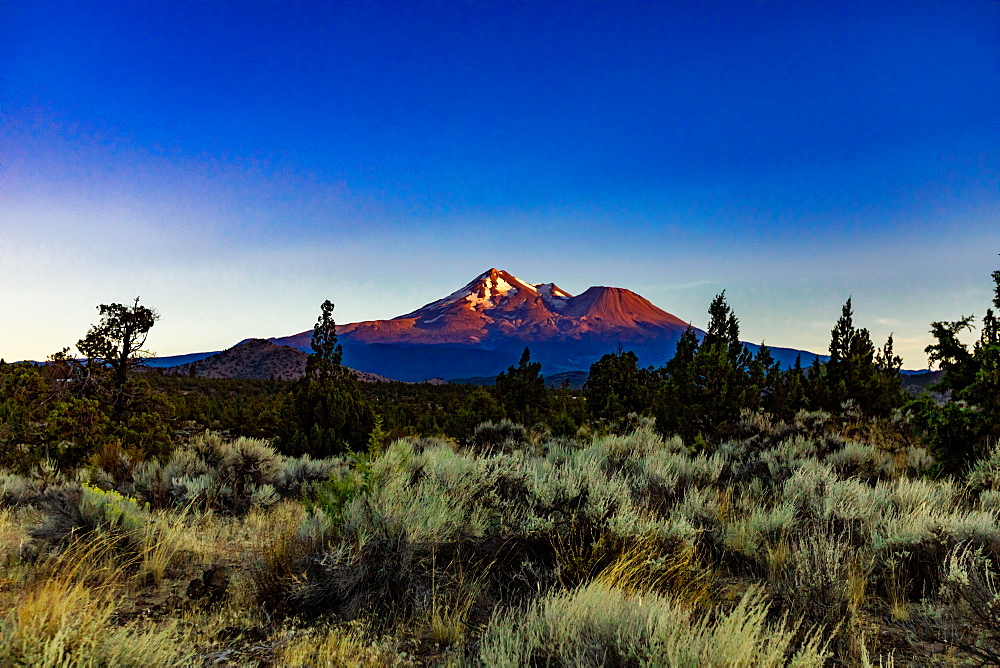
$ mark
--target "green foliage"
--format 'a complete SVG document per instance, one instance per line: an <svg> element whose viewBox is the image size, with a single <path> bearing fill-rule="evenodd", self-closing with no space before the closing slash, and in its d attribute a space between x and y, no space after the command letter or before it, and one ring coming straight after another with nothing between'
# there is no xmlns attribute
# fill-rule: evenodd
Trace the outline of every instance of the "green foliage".
<svg viewBox="0 0 1000 668"><path fill-rule="evenodd" d="M453 426L449 428L446 421L440 433L449 434L464 441L469 439L478 425L484 422L501 421L504 416L504 409L493 393L481 387L476 387L466 395L457 408L451 415Z"/></svg>
<svg viewBox="0 0 1000 668"><path fill-rule="evenodd" d="M373 406L362 391L356 376L341 365L342 352L336 337L336 327L332 317L333 304L328 300L322 304L322 311L312 336L313 353L309 355L305 377L294 383L281 408L276 431L276 445L284 454L297 455L306 454L321 458L363 448L375 424L375 414Z"/></svg>
<svg viewBox="0 0 1000 668"><path fill-rule="evenodd" d="M345 509L353 500L367 491L364 480L353 471L345 475L332 477L326 480L311 484L307 490L303 503L310 514L321 513L328 519L334 528L339 528L343 525Z"/></svg>
<svg viewBox="0 0 1000 668"><path fill-rule="evenodd" d="M163 453L172 440L160 413L159 398L143 383L130 380L130 394L123 399L123 410L118 420L114 420L112 409L101 395L89 396L82 385L77 383L72 367L56 361L40 367L28 363L0 366L0 453L0 464L15 470L28 471L46 459L62 469L71 469L79 465L109 442L117 442L139 458Z"/></svg>
<svg viewBox="0 0 1000 668"><path fill-rule="evenodd" d="M45 417L57 395L35 365L28 363L0 365L0 462L5 468L19 470L30 468L42 458L44 445L49 442Z"/></svg>
<svg viewBox="0 0 1000 668"><path fill-rule="evenodd" d="M840 413L849 404L866 415L885 416L903 403L903 397L899 376L902 360L893 352L893 340L891 334L882 350L876 351L867 329L854 327L852 301L849 297L842 309L842 314L831 333L830 358L825 364L815 364L811 370L809 380L810 397L814 407L834 413Z"/></svg>
<svg viewBox="0 0 1000 668"><path fill-rule="evenodd" d="M530 350L526 346L517 366L511 366L496 377L494 391L498 401L503 407L508 417L523 424L534 424L547 415L547 393L541 373L541 364L537 362L530 362Z"/></svg>
<svg viewBox="0 0 1000 668"><path fill-rule="evenodd" d="M170 374L153 369L142 374L153 396L166 397L157 407L164 422L172 425L176 431L184 435L205 429L253 438L274 438L282 400L291 382L278 380L216 379Z"/></svg>
<svg viewBox="0 0 1000 668"><path fill-rule="evenodd" d="M934 322L931 331L937 342L926 348L931 363L938 363L945 373L943 381L934 389L944 392L951 391L951 401L940 407L928 398L909 406L914 422L923 432L939 462L941 471L950 474L960 473L973 465L977 458L987 453L991 439L1000 434L1000 327L992 310L987 308L980 337L971 349L957 337L961 331L972 329L972 316L953 322ZM994 306L1000 299L1000 270L991 274L994 281Z"/></svg>
<svg viewBox="0 0 1000 668"><path fill-rule="evenodd" d="M583 388L588 412L593 418L623 425L629 412L639 414L647 412L651 404L653 383L652 371L638 368L638 358L633 351L619 352L605 355L591 366L588 379Z"/></svg>
<svg viewBox="0 0 1000 668"><path fill-rule="evenodd" d="M132 306L115 303L109 305L103 304L97 306L102 320L99 324L91 327L86 336L77 343L77 348L87 359L87 370L100 378L107 371L111 375L102 384L104 390L110 393L110 401L114 418L119 420L125 409L129 371L142 364L143 358L150 354L143 349L149 332L159 316L155 311L139 304L138 296Z"/></svg>
<svg viewBox="0 0 1000 668"><path fill-rule="evenodd" d="M678 342L675 355L663 370L664 381L654 408L657 427L663 434L679 434L688 443L699 441L717 443L731 433L742 411L756 409L760 404L762 394L777 372L766 351L755 360L739 339L739 321L727 303L724 292L716 296L709 308L710 322L705 338L700 343L690 326Z"/></svg>
<svg viewBox="0 0 1000 668"><path fill-rule="evenodd" d="M295 384L286 399L280 414L275 443L281 452L296 456L305 454L321 458L341 454L348 451L363 449L374 425L375 415L371 404L361 391L358 381L350 374L346 373L325 381L321 381L305 378Z"/></svg>

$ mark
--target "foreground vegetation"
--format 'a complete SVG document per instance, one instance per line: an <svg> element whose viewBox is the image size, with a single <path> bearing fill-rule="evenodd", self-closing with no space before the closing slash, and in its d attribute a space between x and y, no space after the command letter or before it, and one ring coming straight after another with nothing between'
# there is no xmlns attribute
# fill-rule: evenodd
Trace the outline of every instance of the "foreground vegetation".
<svg viewBox="0 0 1000 668"><path fill-rule="evenodd" d="M664 439L644 420L629 434L560 439L507 424L483 424L465 447L437 438L406 438L372 446L372 455L321 460L282 457L262 441L200 433L159 463L122 459L109 469L87 465L70 477L41 469L33 476L7 474L0 478L0 557L2 565L0 660L4 665L181 665L223 663L238 665L824 665L832 660L853 665L994 663L999 661L1000 449L961 479L934 480L925 476L935 463L924 446L878 440L879 425L804 412L781 424L748 413L740 423L742 436L710 452L693 452L677 438Z"/></svg>
<svg viewBox="0 0 1000 668"><path fill-rule="evenodd" d="M958 339L972 319L935 323L929 354L946 372L935 393L913 398L902 393L891 338L879 351L854 320L849 300L832 332L829 362L781 369L763 346L754 356L739 341L738 320L719 294L704 338L686 332L673 359L661 368L639 369L635 355L621 350L596 362L582 392L546 389L529 350L489 388L386 383L363 385L343 368L329 301L322 308L305 377L298 381L221 381L140 371L141 347L158 314L138 304L100 306L102 319L77 345L85 361L58 352L45 364L0 365L0 665L281 665L642 666L999 665L1000 646L1000 327L990 309L971 348ZM994 272L995 306L1000 309L1000 272Z"/></svg>

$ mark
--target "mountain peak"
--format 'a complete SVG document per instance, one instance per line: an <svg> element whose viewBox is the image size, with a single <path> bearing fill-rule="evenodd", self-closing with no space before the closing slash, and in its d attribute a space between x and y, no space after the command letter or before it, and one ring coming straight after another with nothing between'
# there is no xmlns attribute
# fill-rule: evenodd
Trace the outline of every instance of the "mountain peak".
<svg viewBox="0 0 1000 668"><path fill-rule="evenodd" d="M602 286L594 286L569 301L562 313L569 316L602 320L605 324L630 327L642 323L668 324L686 328L686 323L669 313L657 307L643 297L628 289Z"/></svg>
<svg viewBox="0 0 1000 668"><path fill-rule="evenodd" d="M448 369L448 377L480 376L481 363L489 358L488 375L515 363L526 345L530 345L533 356L555 371L586 369L606 353L625 345L647 361L667 359L675 343L687 328L687 324L628 289L595 286L575 297L552 283L530 283L502 269L493 266L450 295L395 318L338 325L338 335L352 364L372 371L405 368L409 370L396 376L407 380L439 374L437 367ZM310 331L274 341L308 349Z"/></svg>
<svg viewBox="0 0 1000 668"><path fill-rule="evenodd" d="M499 308L513 302L521 303L526 299L541 297L545 303L558 299L569 298L569 294L560 290L553 284L531 284L506 271L494 267L482 273L460 289L444 298L425 305L417 310L398 317L393 320L412 319L423 319L426 324L430 324L449 312L463 312L480 313Z"/></svg>

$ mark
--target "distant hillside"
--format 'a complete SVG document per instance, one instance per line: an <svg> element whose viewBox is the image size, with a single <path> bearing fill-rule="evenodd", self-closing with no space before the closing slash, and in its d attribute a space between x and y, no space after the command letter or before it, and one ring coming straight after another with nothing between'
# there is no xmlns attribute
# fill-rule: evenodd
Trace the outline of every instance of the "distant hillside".
<svg viewBox="0 0 1000 668"><path fill-rule="evenodd" d="M249 339L226 350L186 364L168 367L162 367L164 371L182 374L194 374L200 377L227 379L261 379L294 380L304 376L308 355L301 350L289 346L279 345L263 339ZM364 382L390 382L394 380L384 376L350 369Z"/></svg>
<svg viewBox="0 0 1000 668"><path fill-rule="evenodd" d="M902 374L902 384L904 389L915 396L919 394L929 387L940 382L943 379L944 371L935 371L907 374Z"/></svg>

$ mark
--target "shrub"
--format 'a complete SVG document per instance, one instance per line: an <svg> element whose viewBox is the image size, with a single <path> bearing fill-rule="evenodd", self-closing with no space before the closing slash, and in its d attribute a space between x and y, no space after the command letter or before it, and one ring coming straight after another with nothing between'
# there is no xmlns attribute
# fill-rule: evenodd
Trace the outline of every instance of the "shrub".
<svg viewBox="0 0 1000 668"><path fill-rule="evenodd" d="M268 507L283 497L301 496L316 482L325 480L343 465L336 460L314 460L308 457L290 458L279 455L264 441L243 437L228 441L218 434L209 432L194 437L186 444L175 449L166 463L142 462L133 469L133 485L136 493L156 507L173 506L215 511L235 515L243 514L253 508Z"/></svg>
<svg viewBox="0 0 1000 668"><path fill-rule="evenodd" d="M943 567L944 573L940 589L935 597L925 600L917 608L909 626L914 636L926 642L944 642L958 650L958 657L970 660L969 665L1000 665L1000 580L995 561L985 555L982 549L968 544L959 544L948 554Z"/></svg>
<svg viewBox="0 0 1000 668"><path fill-rule="evenodd" d="M8 508L16 508L38 503L43 497L49 485L46 481L33 477L29 477L7 472L0 472L0 506Z"/></svg>
<svg viewBox="0 0 1000 668"><path fill-rule="evenodd" d="M32 531L32 537L56 545L66 545L78 538L107 539L113 542L118 549L138 554L141 550L145 528L150 520L148 508L136 500L114 491L107 491L85 484L55 490L46 497L43 506L47 513L42 524Z"/></svg>
<svg viewBox="0 0 1000 668"><path fill-rule="evenodd" d="M871 569L870 552L866 563L864 554L854 550L848 540L842 540L831 528L809 529L806 535L791 539L784 562L768 574L769 587L772 597L781 602L781 607L795 619L802 619L831 628L841 624L842 635L849 641L854 634L849 632L865 602L868 575Z"/></svg>
<svg viewBox="0 0 1000 668"><path fill-rule="evenodd" d="M529 437L528 430L522 425L514 423L508 420L502 420L495 423L491 421L483 423L476 427L469 445L475 452L487 454L496 451L508 452L523 447L529 443Z"/></svg>
<svg viewBox="0 0 1000 668"><path fill-rule="evenodd" d="M824 645L814 633L795 651L796 629L781 622L767 623L768 607L759 591L749 591L731 611L714 617L697 617L670 598L656 594L632 595L597 581L577 590L557 593L542 598L522 610L497 613L490 622L479 645L478 663L485 666L506 665L561 665L584 666L622 665L691 665L822 666L826 656Z"/></svg>
<svg viewBox="0 0 1000 668"><path fill-rule="evenodd" d="M967 480L968 488L974 493L979 494L985 491L1000 491L1000 442L992 448L987 457L977 462L969 474Z"/></svg>

